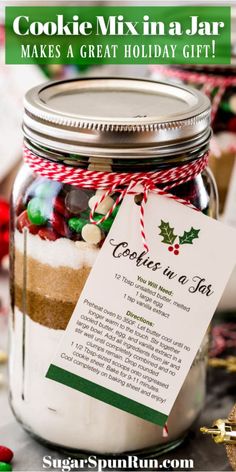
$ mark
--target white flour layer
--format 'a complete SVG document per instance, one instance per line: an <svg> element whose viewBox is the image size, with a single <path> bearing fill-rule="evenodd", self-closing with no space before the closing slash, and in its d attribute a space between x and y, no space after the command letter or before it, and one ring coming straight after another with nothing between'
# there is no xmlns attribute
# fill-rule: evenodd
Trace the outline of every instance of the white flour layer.
<svg viewBox="0 0 236 472"><path fill-rule="evenodd" d="M22 345L23 315L17 308L15 314L15 326L11 328L10 386L12 395L12 406L17 416L27 428L40 437L51 442L62 446L99 453L121 453L127 451L134 451L164 443L180 437L190 426L195 419L203 405L205 390L205 369L203 361L192 367L182 388L168 421L169 438L162 438L162 428L111 406L77 391L45 378L45 375L62 335L63 331L53 330L36 323L26 316L25 335L25 371L23 375L22 366Z"/></svg>
<svg viewBox="0 0 236 472"><path fill-rule="evenodd" d="M85 266L91 267L95 262L99 249L96 247L82 241L74 243L75 242L65 238L60 238L55 241L43 240L37 235L33 235L27 232L27 255L39 261L44 264L48 264L53 267L61 267L59 266L69 267L75 269L79 269ZM16 230L14 236L16 249L23 253L24 251L24 238L23 234Z"/></svg>

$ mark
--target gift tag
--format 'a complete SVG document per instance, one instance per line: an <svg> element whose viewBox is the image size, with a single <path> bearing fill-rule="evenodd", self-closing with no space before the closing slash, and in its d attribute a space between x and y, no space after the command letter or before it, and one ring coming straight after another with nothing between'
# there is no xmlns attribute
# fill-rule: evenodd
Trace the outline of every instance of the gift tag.
<svg viewBox="0 0 236 472"><path fill-rule="evenodd" d="M236 231L167 197L151 193L145 208L145 229L149 252L144 250L140 229L140 208L134 201L134 195L126 195L112 227L93 267L58 349L47 373L47 377L156 424L164 425L192 363L236 261Z"/></svg>

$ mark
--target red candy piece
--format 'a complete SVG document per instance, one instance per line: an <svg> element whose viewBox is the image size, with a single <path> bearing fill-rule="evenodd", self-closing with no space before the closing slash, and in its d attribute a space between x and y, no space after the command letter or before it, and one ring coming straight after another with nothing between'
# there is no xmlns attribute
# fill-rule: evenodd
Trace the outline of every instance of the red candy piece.
<svg viewBox="0 0 236 472"><path fill-rule="evenodd" d="M22 196L20 196L17 201L16 204L15 208L15 212L16 216L19 216L25 209L25 205L23 204L23 200Z"/></svg>
<svg viewBox="0 0 236 472"><path fill-rule="evenodd" d="M59 213L64 216L64 217L69 218L71 215L67 208L66 209L65 204L62 198L58 196L57 196L54 201L53 204L54 211L58 212Z"/></svg>
<svg viewBox="0 0 236 472"><path fill-rule="evenodd" d="M9 205L4 199L0 198L0 227L4 225L8 225L9 223Z"/></svg>
<svg viewBox="0 0 236 472"><path fill-rule="evenodd" d="M54 230L61 235L61 236L66 237L69 235L69 231L65 221L63 218L63 217L56 213L53 213L50 219L51 224Z"/></svg>
<svg viewBox="0 0 236 472"><path fill-rule="evenodd" d="M12 451L8 448L4 446L0 446L0 462L4 462L9 463L12 461L14 455Z"/></svg>
<svg viewBox="0 0 236 472"><path fill-rule="evenodd" d="M27 213L27 210L25 210L18 216L16 224L17 229L21 232L22 232L24 227L26 227L28 228L30 233L35 235L36 234L37 234L40 228L39 226L35 225L34 225L29 221Z"/></svg>
<svg viewBox="0 0 236 472"><path fill-rule="evenodd" d="M53 229L49 228L43 228L39 230L38 235L39 235L41 239L46 240L55 241L59 237Z"/></svg>
<svg viewBox="0 0 236 472"><path fill-rule="evenodd" d="M28 227L30 223L28 217L27 212L26 210L22 212L17 219L16 226L19 231L22 232L22 231L25 226Z"/></svg>
<svg viewBox="0 0 236 472"><path fill-rule="evenodd" d="M0 263L4 256L8 254L9 250L9 205L4 199L0 198Z"/></svg>
<svg viewBox="0 0 236 472"><path fill-rule="evenodd" d="M37 225L30 224L28 227L30 233L34 235L38 234L39 228Z"/></svg>
<svg viewBox="0 0 236 472"><path fill-rule="evenodd" d="M230 119L228 123L228 130L231 132L236 132L236 117L234 117Z"/></svg>
<svg viewBox="0 0 236 472"><path fill-rule="evenodd" d="M0 235L0 262L1 264L1 260L8 254L9 250L9 233L4 233L4 237L2 239ZM5 240L6 238L7 240L7 241Z"/></svg>
<svg viewBox="0 0 236 472"><path fill-rule="evenodd" d="M9 232L10 231L6 230L2 232L2 236L1 238L3 243L8 244L9 242Z"/></svg>

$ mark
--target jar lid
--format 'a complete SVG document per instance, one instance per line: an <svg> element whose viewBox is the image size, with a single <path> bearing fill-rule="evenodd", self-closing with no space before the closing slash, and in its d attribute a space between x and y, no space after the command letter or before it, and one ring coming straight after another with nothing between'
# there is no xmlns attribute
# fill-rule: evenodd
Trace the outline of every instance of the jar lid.
<svg viewBox="0 0 236 472"><path fill-rule="evenodd" d="M25 98L25 108L23 129L26 137L41 146L48 147L58 151L88 155L117 157L161 155L172 152L178 152L195 147L209 139L210 111L210 102L207 97L195 89L159 82L130 78L86 78L47 83L29 90Z"/></svg>

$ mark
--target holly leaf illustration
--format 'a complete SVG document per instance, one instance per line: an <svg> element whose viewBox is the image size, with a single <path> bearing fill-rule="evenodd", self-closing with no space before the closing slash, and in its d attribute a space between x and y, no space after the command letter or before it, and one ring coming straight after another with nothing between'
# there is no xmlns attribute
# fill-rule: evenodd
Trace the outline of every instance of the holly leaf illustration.
<svg viewBox="0 0 236 472"><path fill-rule="evenodd" d="M200 229L194 229L192 226L191 229L188 231L184 231L184 232L183 236L179 236L179 243L180 245L187 244L193 244L193 240L197 238L200 231Z"/></svg>
<svg viewBox="0 0 236 472"><path fill-rule="evenodd" d="M159 227L158 228L162 231L158 234L163 237L163 238L162 242L168 244L172 245L176 239L177 237L178 236L174 234L174 228L171 228L169 224L169 222L165 222L162 220L161 219L161 223Z"/></svg>

